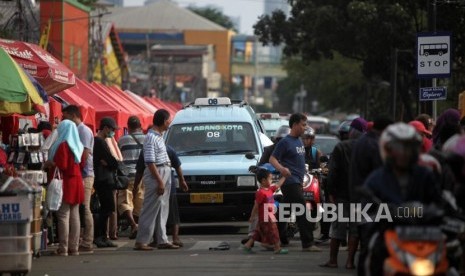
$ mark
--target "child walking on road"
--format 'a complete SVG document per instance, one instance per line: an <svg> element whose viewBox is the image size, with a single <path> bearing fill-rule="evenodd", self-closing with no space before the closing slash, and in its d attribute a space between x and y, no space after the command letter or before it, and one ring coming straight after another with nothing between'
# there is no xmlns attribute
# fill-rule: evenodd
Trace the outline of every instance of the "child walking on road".
<svg viewBox="0 0 465 276"><path fill-rule="evenodd" d="M244 251L248 253L252 253L252 248L254 241L260 241L264 247L273 247L275 254L287 254L289 250L281 248L279 234L274 213L274 200L273 195L275 191L281 187L285 179L283 176L276 185L272 185L272 176L270 172L264 169L259 169L256 174L258 182L260 183L260 189L256 192L255 199L255 203L249 220L251 223L258 214L258 224L252 236L244 245Z"/></svg>

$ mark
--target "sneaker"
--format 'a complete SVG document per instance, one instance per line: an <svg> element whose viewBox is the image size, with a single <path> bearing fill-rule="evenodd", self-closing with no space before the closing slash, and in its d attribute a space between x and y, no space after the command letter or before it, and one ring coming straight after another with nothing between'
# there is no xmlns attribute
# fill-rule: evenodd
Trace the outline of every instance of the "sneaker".
<svg viewBox="0 0 465 276"><path fill-rule="evenodd" d="M326 243L330 241L330 237L326 235L321 235L320 238L319 238L315 240L315 244L321 244Z"/></svg>
<svg viewBox="0 0 465 276"><path fill-rule="evenodd" d="M308 247L302 248L302 251L307 252L320 252L322 251L321 248L318 247L314 245Z"/></svg>
<svg viewBox="0 0 465 276"><path fill-rule="evenodd" d="M109 239L105 241L105 242L108 248L109 247L119 247L117 245L110 240Z"/></svg>
<svg viewBox="0 0 465 276"><path fill-rule="evenodd" d="M82 253L92 253L94 252L92 247L89 247L80 245L78 251Z"/></svg>
<svg viewBox="0 0 465 276"><path fill-rule="evenodd" d="M108 247L107 240L106 240L102 238L97 238L94 242L95 245L99 248L103 248Z"/></svg>

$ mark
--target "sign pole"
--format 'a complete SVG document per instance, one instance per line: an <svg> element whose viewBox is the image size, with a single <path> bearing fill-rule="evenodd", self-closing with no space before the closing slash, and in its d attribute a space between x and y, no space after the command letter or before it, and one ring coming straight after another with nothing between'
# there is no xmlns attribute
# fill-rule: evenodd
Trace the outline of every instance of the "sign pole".
<svg viewBox="0 0 465 276"><path fill-rule="evenodd" d="M432 116L434 121L435 122L437 118L437 100L433 100L432 105L432 114L433 112ZM437 88L437 78L433 78L432 80L432 84L433 90L436 86Z"/></svg>

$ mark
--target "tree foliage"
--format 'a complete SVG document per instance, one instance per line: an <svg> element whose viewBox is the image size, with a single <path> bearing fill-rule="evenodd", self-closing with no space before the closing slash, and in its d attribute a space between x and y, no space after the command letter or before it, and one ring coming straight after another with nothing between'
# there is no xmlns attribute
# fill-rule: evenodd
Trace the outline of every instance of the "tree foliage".
<svg viewBox="0 0 465 276"><path fill-rule="evenodd" d="M221 26L227 29L237 32L237 29L235 25L232 21L230 17L226 15L221 11L214 7L210 6L205 7L201 7L189 6L188 9L197 14L211 21L216 23Z"/></svg>
<svg viewBox="0 0 465 276"><path fill-rule="evenodd" d="M450 81L441 80L449 85L450 96L455 100L457 92L465 87L465 78L462 73L460 77L456 72L463 72L464 66L463 54L465 50L465 8L456 1L447 1L407 0L403 1L378 0L289 0L291 11L289 18L279 9L269 15L261 16L254 26L255 34L264 45L285 43L284 54L288 57L297 58L305 64L324 59L333 59L336 52L344 57L360 61L363 74L368 84L379 80L390 81L391 77L393 58L392 51L396 48L402 50L397 59L399 79L398 88L402 105L407 117L413 116L412 104L417 96L419 82L416 78L416 33L428 31L428 10L427 3L437 2L437 31L452 31L453 59L453 76ZM330 72L329 77L334 77Z"/></svg>
<svg viewBox="0 0 465 276"><path fill-rule="evenodd" d="M277 93L280 100L280 108L282 111L287 110L292 106L293 97L293 93L300 90L301 84L307 92L307 100L304 106L306 111L310 111L310 103L317 99L319 103L319 112L326 110L330 110L336 107L341 111L354 112L358 112L362 109L364 104L362 92L363 92L363 77L361 73L361 62L342 57L339 53L335 53L332 60L323 59L305 64L297 59L291 59L287 60L284 66L288 72L292 72L286 79L282 80L279 84Z"/></svg>

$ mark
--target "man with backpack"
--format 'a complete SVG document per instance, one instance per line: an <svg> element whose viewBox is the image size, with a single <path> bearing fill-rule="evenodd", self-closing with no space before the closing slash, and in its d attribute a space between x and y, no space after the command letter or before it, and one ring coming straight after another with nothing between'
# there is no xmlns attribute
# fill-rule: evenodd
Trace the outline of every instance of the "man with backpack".
<svg viewBox="0 0 465 276"><path fill-rule="evenodd" d="M127 173L130 180L129 182L128 189L119 191L117 201L118 213L126 218L131 225L131 232L129 236L130 239L135 239L137 234L138 226L135 217L137 218L140 214L144 197L143 192L144 192L143 185L135 186L134 181L136 170L136 164L143 147L145 136L142 131L140 121L137 116L131 116L128 120L127 125L128 129L128 133L120 138L118 142L118 146L123 157L123 162L127 170Z"/></svg>

